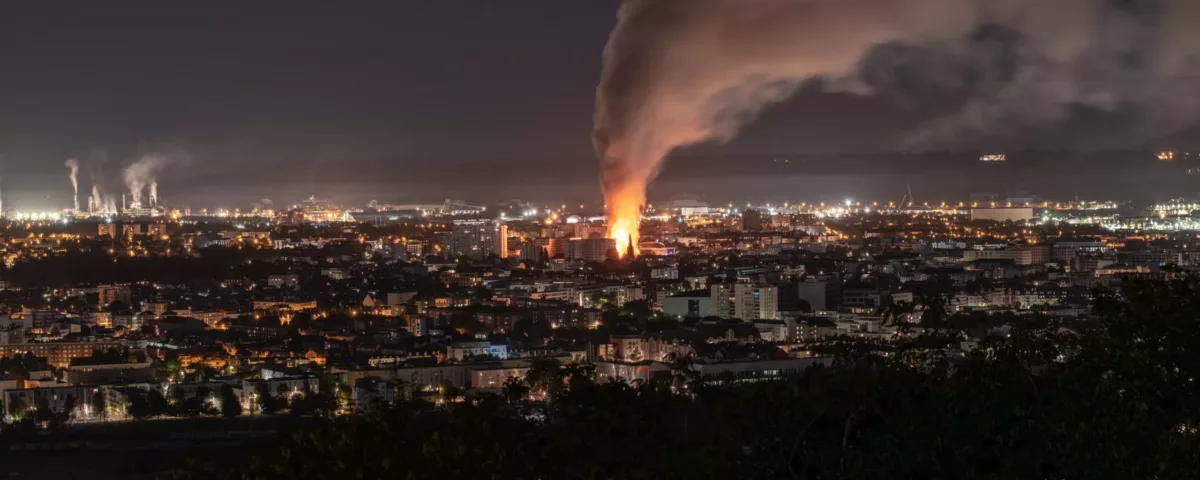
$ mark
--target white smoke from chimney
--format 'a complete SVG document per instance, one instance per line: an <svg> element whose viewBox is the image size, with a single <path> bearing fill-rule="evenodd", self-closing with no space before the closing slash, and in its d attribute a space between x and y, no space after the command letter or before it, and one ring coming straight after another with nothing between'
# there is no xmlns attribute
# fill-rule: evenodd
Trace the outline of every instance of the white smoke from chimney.
<svg viewBox="0 0 1200 480"><path fill-rule="evenodd" d="M78 180L79 164L77 160L73 158L66 160L64 166L69 169L69 178L72 185L74 194L73 207L74 211L79 212L79 197Z"/></svg>
<svg viewBox="0 0 1200 480"><path fill-rule="evenodd" d="M143 155L124 169L123 174L124 182L132 199L130 203L131 208L137 208L145 206L153 206L157 201L157 175L166 167L173 164L187 162L190 157L184 153L177 151L166 153L155 151ZM143 205L142 200L149 189L148 203Z"/></svg>
<svg viewBox="0 0 1200 480"><path fill-rule="evenodd" d="M92 213L97 213L97 210L99 210L103 202L102 201L99 184L93 182L91 191L91 195L89 198L89 211Z"/></svg>

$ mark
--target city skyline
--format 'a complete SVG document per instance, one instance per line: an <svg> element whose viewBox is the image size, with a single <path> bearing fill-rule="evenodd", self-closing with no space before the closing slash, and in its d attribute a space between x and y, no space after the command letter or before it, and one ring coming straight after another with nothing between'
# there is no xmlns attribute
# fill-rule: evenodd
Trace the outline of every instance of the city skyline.
<svg viewBox="0 0 1200 480"><path fill-rule="evenodd" d="M165 2L145 0L34 2L0 2L0 442L2 478L259 480L524 478L857 479L904 478L1181 478L1200 461L1200 385L1200 145L1200 0L518 0Z"/></svg>

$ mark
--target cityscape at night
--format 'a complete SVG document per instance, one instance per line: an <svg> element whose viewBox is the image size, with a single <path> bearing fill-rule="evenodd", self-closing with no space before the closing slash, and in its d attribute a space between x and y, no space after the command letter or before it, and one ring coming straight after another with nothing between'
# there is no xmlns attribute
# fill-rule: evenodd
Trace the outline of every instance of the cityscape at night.
<svg viewBox="0 0 1200 480"><path fill-rule="evenodd" d="M1200 4L1194 0L443 0L436 2L31 2L0 2L0 472L14 479L582 479L1191 478L1200 458L1200 94Z"/></svg>

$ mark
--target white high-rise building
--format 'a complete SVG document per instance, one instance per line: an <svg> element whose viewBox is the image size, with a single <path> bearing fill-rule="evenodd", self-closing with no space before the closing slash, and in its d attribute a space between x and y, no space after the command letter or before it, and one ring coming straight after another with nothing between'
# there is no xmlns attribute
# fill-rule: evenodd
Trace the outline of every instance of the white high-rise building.
<svg viewBox="0 0 1200 480"><path fill-rule="evenodd" d="M507 258L507 225L493 220L455 220L448 247L449 253L477 258L484 258L490 255L495 255L501 258Z"/></svg>
<svg viewBox="0 0 1200 480"><path fill-rule="evenodd" d="M509 254L508 243L508 226L502 223L497 226L497 234L495 239L496 245L495 247L496 251L496 255L500 258L508 258Z"/></svg>
<svg viewBox="0 0 1200 480"><path fill-rule="evenodd" d="M778 308L778 290L776 286L766 285L744 284L740 283L735 285L734 317L747 321L760 320L764 319L773 320L777 318Z"/></svg>

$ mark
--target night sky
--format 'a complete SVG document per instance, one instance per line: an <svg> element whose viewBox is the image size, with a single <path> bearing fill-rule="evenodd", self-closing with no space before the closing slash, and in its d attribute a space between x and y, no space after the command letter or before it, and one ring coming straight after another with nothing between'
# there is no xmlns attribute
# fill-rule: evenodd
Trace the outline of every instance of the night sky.
<svg viewBox="0 0 1200 480"><path fill-rule="evenodd" d="M185 7L178 2L5 2L0 8L0 153L4 157L2 185L6 209L66 207L70 200L64 159L84 158L81 189L87 189L101 159L109 189L119 191L119 170L143 151L164 146L188 152L189 161L170 166L159 178L164 202L197 207L241 206L264 196L287 204L313 193L355 205L374 198L384 202L439 202L447 196L481 202L515 198L598 202L597 166L590 142L594 96L600 69L600 55L615 20L617 0L434 0L332 4L324 2L204 2ZM906 98L863 98L812 89L789 103L771 109L739 139L727 145L694 148L684 154L728 156L692 163L682 160L670 163L657 196L694 192L718 200L752 195L801 198L808 184L782 182L776 174L754 170L739 183L714 182L742 171L737 154L815 154L894 151L906 127L929 113ZM833 170L822 171L819 185L836 185L858 195L898 193L894 179L853 180L856 173ZM770 184L756 184L756 174L775 177Z"/></svg>

